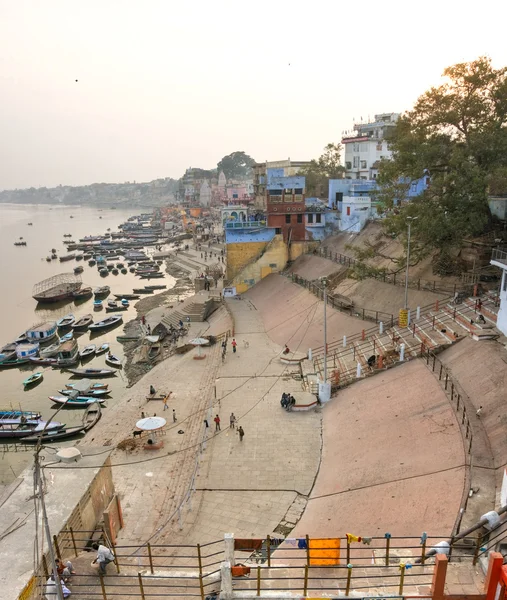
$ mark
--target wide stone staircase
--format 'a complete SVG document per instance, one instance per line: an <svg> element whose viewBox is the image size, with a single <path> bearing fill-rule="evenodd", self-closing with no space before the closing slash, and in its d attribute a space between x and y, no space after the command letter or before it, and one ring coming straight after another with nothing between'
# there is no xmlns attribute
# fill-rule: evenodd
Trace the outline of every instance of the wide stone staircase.
<svg viewBox="0 0 507 600"><path fill-rule="evenodd" d="M318 381L324 381L324 364L327 363L327 378L335 390L360 379L419 356L426 350L438 351L469 335L476 341L498 338L500 334L495 327L498 308L498 295L490 293L481 297L482 305L479 312L476 298L468 298L459 304L453 304L452 299L437 302L432 306L419 311L419 317L414 310L408 327L395 326L384 329L381 324L365 329L361 333L328 343L326 358L323 346L312 349L311 359L304 360L301 366L304 384L304 388L314 394L318 393ZM478 323L479 314L483 315L485 323Z"/></svg>
<svg viewBox="0 0 507 600"><path fill-rule="evenodd" d="M221 302L219 298L211 295L197 295L186 300L162 319L162 323L168 327L171 325L177 328L180 320L185 324L189 318L190 322L203 322L217 309Z"/></svg>

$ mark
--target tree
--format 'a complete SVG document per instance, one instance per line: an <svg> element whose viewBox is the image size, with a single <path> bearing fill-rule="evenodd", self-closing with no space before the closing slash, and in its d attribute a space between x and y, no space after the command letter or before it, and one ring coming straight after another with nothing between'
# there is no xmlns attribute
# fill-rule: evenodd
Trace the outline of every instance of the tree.
<svg viewBox="0 0 507 600"><path fill-rule="evenodd" d="M218 172L223 171L227 179L245 179L251 176L252 172L252 167L255 162L255 160L243 151L235 151L229 155L225 156L218 162L217 167Z"/></svg>
<svg viewBox="0 0 507 600"><path fill-rule="evenodd" d="M488 187L500 186L507 181L507 68L494 69L489 58L481 57L470 63L462 63L446 68L443 74L448 80L441 86L432 88L419 97L413 109L399 119L389 142L393 153L392 160L383 160L380 166L378 181L380 186L376 196L387 209L393 209L398 202L398 207L390 213L385 221L386 234L406 238L407 216L418 217L413 223L411 253L416 261L436 249L441 258L449 257L453 249L459 248L464 238L483 233L491 221L488 203ZM405 202L411 181L427 176L431 184L422 194L409 202Z"/></svg>
<svg viewBox="0 0 507 600"><path fill-rule="evenodd" d="M328 183L329 179L335 179L342 178L345 170L341 163L341 152L342 148L340 144L329 143L325 146L323 154L317 159L311 160L309 165L302 170L301 174L305 175L306 179L306 196L318 196L327 195Z"/></svg>

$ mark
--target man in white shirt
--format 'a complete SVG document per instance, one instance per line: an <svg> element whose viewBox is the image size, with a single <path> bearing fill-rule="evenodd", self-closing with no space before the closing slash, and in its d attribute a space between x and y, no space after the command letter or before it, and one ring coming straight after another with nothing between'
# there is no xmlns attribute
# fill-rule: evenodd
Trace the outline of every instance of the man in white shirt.
<svg viewBox="0 0 507 600"><path fill-rule="evenodd" d="M97 556L94 562L98 563L100 572L102 575L106 575L106 567L109 563L114 561L114 556L110 549L103 545L99 545L98 543L93 543L92 548L97 551Z"/></svg>

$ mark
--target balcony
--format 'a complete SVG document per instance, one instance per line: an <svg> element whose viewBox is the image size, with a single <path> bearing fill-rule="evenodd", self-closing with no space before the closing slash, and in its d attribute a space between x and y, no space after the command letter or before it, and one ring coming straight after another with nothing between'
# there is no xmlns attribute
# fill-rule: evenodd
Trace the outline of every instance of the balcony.
<svg viewBox="0 0 507 600"><path fill-rule="evenodd" d="M507 268L507 250L493 249L491 259L491 263L502 268Z"/></svg>
<svg viewBox="0 0 507 600"><path fill-rule="evenodd" d="M226 229L238 229L255 228L259 228L266 227L266 221L265 220L261 221L249 221L227 222L225 225Z"/></svg>

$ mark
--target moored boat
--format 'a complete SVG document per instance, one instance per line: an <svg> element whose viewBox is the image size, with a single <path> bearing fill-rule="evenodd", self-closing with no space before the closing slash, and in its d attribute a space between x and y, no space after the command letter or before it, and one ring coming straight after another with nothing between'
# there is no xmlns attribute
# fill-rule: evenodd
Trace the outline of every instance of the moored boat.
<svg viewBox="0 0 507 600"><path fill-rule="evenodd" d="M56 404L63 405L71 407L87 406L94 403L104 403L107 399L88 396L49 396L49 399Z"/></svg>
<svg viewBox="0 0 507 600"><path fill-rule="evenodd" d="M95 311L101 310L103 308L103 304L102 300L98 299L95 299L93 303L93 307Z"/></svg>
<svg viewBox="0 0 507 600"><path fill-rule="evenodd" d="M147 285L146 284L145 289L159 290L162 289L166 289L167 286L165 285Z"/></svg>
<svg viewBox="0 0 507 600"><path fill-rule="evenodd" d="M43 377L43 373L41 372L36 372L31 375L23 381L23 385L25 389L26 388L39 382L42 381Z"/></svg>
<svg viewBox="0 0 507 600"><path fill-rule="evenodd" d="M97 297L102 297L107 296L110 292L110 287L108 286L103 286L96 288L94 291L94 296Z"/></svg>
<svg viewBox="0 0 507 600"><path fill-rule="evenodd" d="M37 365L52 366L56 365L58 361L57 358L49 357L42 358L40 357L30 357L29 361Z"/></svg>
<svg viewBox="0 0 507 600"><path fill-rule="evenodd" d="M120 368L122 367L122 363L121 359L117 356L112 354L113 353L109 353L106 355L105 362L108 364L115 367Z"/></svg>
<svg viewBox="0 0 507 600"><path fill-rule="evenodd" d="M107 395L111 392L107 389L88 389L85 393L86 396L91 397L99 397ZM65 396L71 396L77 392L73 389L64 389L62 390L58 390L59 393Z"/></svg>
<svg viewBox="0 0 507 600"><path fill-rule="evenodd" d="M153 289L141 288L134 288L133 290L134 294L153 294L154 292L154 290Z"/></svg>
<svg viewBox="0 0 507 600"><path fill-rule="evenodd" d="M73 331L67 333L60 338L60 342L63 343L67 342L73 339Z"/></svg>
<svg viewBox="0 0 507 600"><path fill-rule="evenodd" d="M41 412L31 411L25 411L18 409L5 408L0 410L0 421L6 419L14 419L23 417L30 420L37 420L42 418Z"/></svg>
<svg viewBox="0 0 507 600"><path fill-rule="evenodd" d="M23 417L12 419L2 419L0 422L0 438L20 438L27 437L35 433L43 431L47 425L47 429L56 430L62 429L64 425L55 421L47 422L39 419L33 420Z"/></svg>
<svg viewBox="0 0 507 600"><path fill-rule="evenodd" d="M37 343L46 342L52 339L56 336L57 332L57 324L53 321L41 323L30 328L26 331L26 335L27 341Z"/></svg>
<svg viewBox="0 0 507 600"><path fill-rule="evenodd" d="M43 348L40 348L39 352L40 358L49 358L53 357L57 355L61 345L61 341L59 341L55 343Z"/></svg>
<svg viewBox="0 0 507 600"><path fill-rule="evenodd" d="M107 369L70 369L68 371L77 376L84 377L102 377L113 376L117 373L115 371Z"/></svg>
<svg viewBox="0 0 507 600"><path fill-rule="evenodd" d="M82 285L80 276L72 273L63 273L44 280L35 285L32 293L32 297L39 302L45 303L48 302L56 302L71 297L73 292L79 289Z"/></svg>
<svg viewBox="0 0 507 600"><path fill-rule="evenodd" d="M72 327L75 330L86 330L93 322L93 318L91 314L86 314L74 323Z"/></svg>
<svg viewBox="0 0 507 600"><path fill-rule="evenodd" d="M69 261L75 259L76 255L75 253L71 253L71 254L64 255L59 257L60 262L64 262Z"/></svg>
<svg viewBox="0 0 507 600"><path fill-rule="evenodd" d="M74 389L77 387L81 387L85 384L88 384L88 389L93 390L103 389L107 389L109 384L100 382L87 382L83 380L78 383L70 382L69 382L64 386L68 389Z"/></svg>
<svg viewBox="0 0 507 600"><path fill-rule="evenodd" d="M96 344L92 344L85 346L80 352L80 358L83 359L95 355L96 348Z"/></svg>
<svg viewBox="0 0 507 600"><path fill-rule="evenodd" d="M96 348L95 353L97 355L103 354L103 353L108 351L110 346L109 343L103 343L103 344Z"/></svg>
<svg viewBox="0 0 507 600"><path fill-rule="evenodd" d="M75 322L75 318L73 314L68 314L57 321L57 326L58 328L62 328L71 327Z"/></svg>
<svg viewBox="0 0 507 600"><path fill-rule="evenodd" d="M83 272L84 271L84 267L80 265L73 269L75 274L78 274Z"/></svg>
<svg viewBox="0 0 507 600"><path fill-rule="evenodd" d="M140 298L140 295L136 294L114 294L114 297L118 300L126 299L127 300L136 300Z"/></svg>
<svg viewBox="0 0 507 600"><path fill-rule="evenodd" d="M23 443L29 444L52 442L73 437L81 433L85 433L87 428L83 425L80 426L66 427L56 431L51 430L24 437L20 441Z"/></svg>
<svg viewBox="0 0 507 600"><path fill-rule="evenodd" d="M113 326L122 322L124 316L120 315L114 315L94 324L89 326L90 331L99 331Z"/></svg>
<svg viewBox="0 0 507 600"><path fill-rule="evenodd" d="M75 299L83 299L91 297L93 294L92 288L88 286L87 286L73 293L74 300Z"/></svg>

